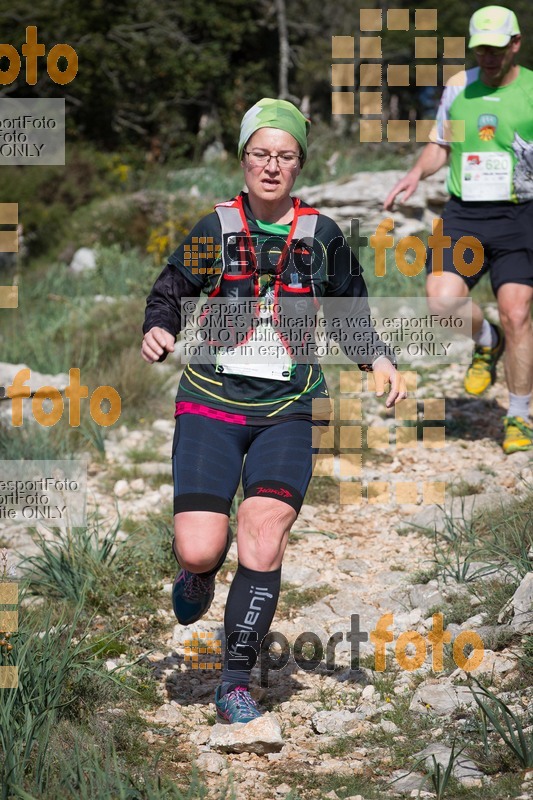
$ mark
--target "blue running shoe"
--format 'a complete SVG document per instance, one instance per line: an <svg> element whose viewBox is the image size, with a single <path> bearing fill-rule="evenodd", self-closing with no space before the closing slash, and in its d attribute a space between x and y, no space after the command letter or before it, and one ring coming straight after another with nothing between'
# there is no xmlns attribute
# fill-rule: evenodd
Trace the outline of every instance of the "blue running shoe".
<svg viewBox="0 0 533 800"><path fill-rule="evenodd" d="M210 576L204 576L194 573L182 568L177 574L172 588L172 601L174 613L179 623L183 625L188 625L197 621L206 614L210 607L214 597L215 589L216 571ZM218 571L224 562L233 539L232 529L228 527L228 537L226 547L215 570ZM173 540L172 548L176 557L175 545Z"/></svg>
<svg viewBox="0 0 533 800"><path fill-rule="evenodd" d="M178 622L183 625L189 625L200 619L210 608L214 596L216 575L206 578L183 569L178 572L173 585L172 595L173 609Z"/></svg>
<svg viewBox="0 0 533 800"><path fill-rule="evenodd" d="M221 697L220 694L222 686L218 686L215 695L215 703L218 721L231 724L236 723L247 723L261 716L262 715L256 703L250 694L248 687L242 686L237 686Z"/></svg>

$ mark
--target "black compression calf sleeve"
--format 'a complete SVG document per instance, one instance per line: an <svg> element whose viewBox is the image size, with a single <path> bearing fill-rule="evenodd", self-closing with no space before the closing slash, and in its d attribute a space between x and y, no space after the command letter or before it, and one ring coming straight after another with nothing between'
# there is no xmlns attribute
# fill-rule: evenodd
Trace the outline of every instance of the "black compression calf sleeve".
<svg viewBox="0 0 533 800"><path fill-rule="evenodd" d="M224 665L221 680L236 685L248 685L251 671L257 659L261 642L268 632L277 606L281 581L281 567L271 572L261 572L249 569L239 564L229 592L226 604L224 623L226 642Z"/></svg>

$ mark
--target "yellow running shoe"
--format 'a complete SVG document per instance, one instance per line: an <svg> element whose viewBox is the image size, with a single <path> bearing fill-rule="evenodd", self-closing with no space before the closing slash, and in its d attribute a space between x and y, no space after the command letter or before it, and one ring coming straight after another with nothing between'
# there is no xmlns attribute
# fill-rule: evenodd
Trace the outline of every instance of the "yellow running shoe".
<svg viewBox="0 0 533 800"><path fill-rule="evenodd" d="M533 427L520 417L507 416L503 418L505 437L504 435L503 449L506 455L519 451L525 451L533 448Z"/></svg>
<svg viewBox="0 0 533 800"><path fill-rule="evenodd" d="M505 349L505 339L503 333L499 327L492 325L491 326L496 332L498 338L495 347L490 347L476 346L471 364L466 373L464 380L464 387L467 393L477 396L481 395L495 382L496 376L496 366Z"/></svg>

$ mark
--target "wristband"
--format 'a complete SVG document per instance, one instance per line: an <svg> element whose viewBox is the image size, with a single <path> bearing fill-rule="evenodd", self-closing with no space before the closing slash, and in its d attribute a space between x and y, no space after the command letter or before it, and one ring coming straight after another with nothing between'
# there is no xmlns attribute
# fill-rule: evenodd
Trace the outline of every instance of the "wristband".
<svg viewBox="0 0 533 800"><path fill-rule="evenodd" d="M397 364L396 359L392 358L385 354L379 354L374 360L371 364L366 363L364 364L358 364L359 370L366 372L373 372L375 363L381 358L383 357L387 358L392 365L397 369Z"/></svg>

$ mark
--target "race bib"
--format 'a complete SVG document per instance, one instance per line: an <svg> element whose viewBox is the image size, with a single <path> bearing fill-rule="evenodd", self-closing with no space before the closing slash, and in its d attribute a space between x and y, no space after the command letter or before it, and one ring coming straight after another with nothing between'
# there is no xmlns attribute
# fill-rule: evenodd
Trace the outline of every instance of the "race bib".
<svg viewBox="0 0 533 800"><path fill-rule="evenodd" d="M480 152L476 153L462 153L462 181L461 185L462 201L503 201L511 199L511 187L512 165L510 153L490 152Z"/></svg>
<svg viewBox="0 0 533 800"><path fill-rule="evenodd" d="M218 374L233 375L239 375L270 380L288 381L290 379L292 362L277 332L268 324L261 324L256 327L252 336L245 344L235 347L219 348L216 358L215 369Z"/></svg>

